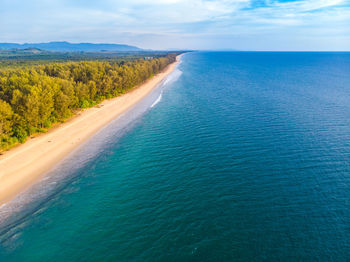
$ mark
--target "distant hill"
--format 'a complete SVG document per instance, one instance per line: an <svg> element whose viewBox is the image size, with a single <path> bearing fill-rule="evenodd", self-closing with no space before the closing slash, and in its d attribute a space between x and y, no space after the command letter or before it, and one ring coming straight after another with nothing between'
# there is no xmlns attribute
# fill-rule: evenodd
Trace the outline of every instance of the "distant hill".
<svg viewBox="0 0 350 262"><path fill-rule="evenodd" d="M118 44L103 44L81 43L57 42L51 42L47 43L27 43L23 44L11 43L0 43L0 49L7 49L5 50L14 49L37 49L49 51L64 51L68 52L77 51L82 51L86 52L93 51L143 51L140 48L133 46Z"/></svg>

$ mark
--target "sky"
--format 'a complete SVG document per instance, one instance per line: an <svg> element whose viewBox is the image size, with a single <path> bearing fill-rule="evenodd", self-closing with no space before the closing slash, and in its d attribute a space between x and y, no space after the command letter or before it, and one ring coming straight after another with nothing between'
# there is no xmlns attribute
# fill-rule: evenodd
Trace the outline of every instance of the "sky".
<svg viewBox="0 0 350 262"><path fill-rule="evenodd" d="M151 49L242 50L263 50L278 51L285 50L294 51L320 50L329 51L350 50L350 0L0 0L0 42L8 42L25 43L57 41L104 43L117 43L134 45L142 48Z"/></svg>

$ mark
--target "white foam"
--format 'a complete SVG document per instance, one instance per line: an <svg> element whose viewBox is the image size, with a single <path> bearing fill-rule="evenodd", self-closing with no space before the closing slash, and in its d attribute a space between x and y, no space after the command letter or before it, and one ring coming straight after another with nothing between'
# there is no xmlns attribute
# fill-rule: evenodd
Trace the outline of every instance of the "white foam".
<svg viewBox="0 0 350 262"><path fill-rule="evenodd" d="M165 79L162 85L167 85L174 82L181 76L182 72L182 71L177 68L179 67L176 67L172 73Z"/></svg>
<svg viewBox="0 0 350 262"><path fill-rule="evenodd" d="M161 101L162 97L162 93L161 92L158 98L157 98L155 102L151 105L151 109L152 108Z"/></svg>
<svg viewBox="0 0 350 262"><path fill-rule="evenodd" d="M181 76L182 72L182 71L178 69L178 65L171 74L167 76L164 80L160 85L161 89L162 88L161 92L158 97L153 103L150 107L151 108L152 108L156 105L161 101L164 88L165 87L177 81L180 76Z"/></svg>

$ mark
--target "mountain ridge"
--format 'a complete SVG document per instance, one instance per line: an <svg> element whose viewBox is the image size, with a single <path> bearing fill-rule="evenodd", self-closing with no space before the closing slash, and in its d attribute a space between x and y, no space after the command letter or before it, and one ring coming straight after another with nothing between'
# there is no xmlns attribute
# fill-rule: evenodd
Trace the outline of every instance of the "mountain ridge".
<svg viewBox="0 0 350 262"><path fill-rule="evenodd" d="M5 50L14 49L21 49L36 48L41 50L50 51L64 51L68 52L81 51L140 51L144 50L135 46L121 44L99 43L72 43L64 41L53 41L55 42L41 43L26 43L22 44L14 43L0 43L0 49L7 49Z"/></svg>

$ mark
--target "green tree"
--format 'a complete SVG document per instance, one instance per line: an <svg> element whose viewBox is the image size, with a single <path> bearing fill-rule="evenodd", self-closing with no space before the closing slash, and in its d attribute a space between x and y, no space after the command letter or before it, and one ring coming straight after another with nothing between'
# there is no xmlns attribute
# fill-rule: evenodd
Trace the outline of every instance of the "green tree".
<svg viewBox="0 0 350 262"><path fill-rule="evenodd" d="M12 126L12 121L11 123L13 113L12 109L10 105L4 101L0 99L0 137L4 137L8 135L10 133Z"/></svg>

